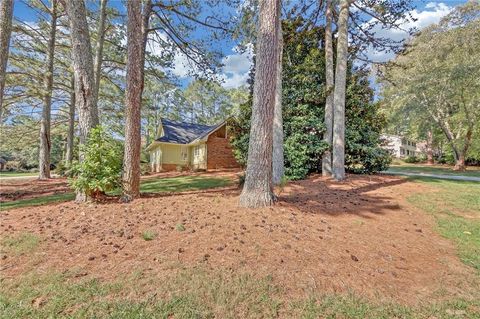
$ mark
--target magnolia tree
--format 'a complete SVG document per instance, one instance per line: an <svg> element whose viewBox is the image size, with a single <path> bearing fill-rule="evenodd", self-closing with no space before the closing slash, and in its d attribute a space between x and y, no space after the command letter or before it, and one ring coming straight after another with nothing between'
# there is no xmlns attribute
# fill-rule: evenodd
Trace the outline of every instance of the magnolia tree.
<svg viewBox="0 0 480 319"><path fill-rule="evenodd" d="M385 79L383 83L383 101L392 113L404 113L406 118L412 119L412 123L421 120L427 123L433 123L441 130L451 147L456 161L455 170L465 170L465 159L477 131L480 120L480 32L480 4L469 3L458 8L442 20L439 24L431 26L413 38L408 48L393 61L385 70Z"/></svg>

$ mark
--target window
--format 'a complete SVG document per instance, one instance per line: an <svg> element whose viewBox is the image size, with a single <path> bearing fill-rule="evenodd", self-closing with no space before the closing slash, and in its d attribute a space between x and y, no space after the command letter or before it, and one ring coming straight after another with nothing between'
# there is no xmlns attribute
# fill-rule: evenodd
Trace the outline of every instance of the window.
<svg viewBox="0 0 480 319"><path fill-rule="evenodd" d="M188 159L188 152L187 147L182 146L181 149L181 157L182 161L187 161Z"/></svg>
<svg viewBox="0 0 480 319"><path fill-rule="evenodd" d="M200 155L200 145L196 145L198 146L195 146L194 151L194 156L197 157Z"/></svg>

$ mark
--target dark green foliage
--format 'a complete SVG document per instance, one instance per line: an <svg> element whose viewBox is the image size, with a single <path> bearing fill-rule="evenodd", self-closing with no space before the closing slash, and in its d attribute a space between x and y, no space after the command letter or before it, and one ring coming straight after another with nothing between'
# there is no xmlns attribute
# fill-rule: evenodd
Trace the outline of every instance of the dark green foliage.
<svg viewBox="0 0 480 319"><path fill-rule="evenodd" d="M98 194L106 192L120 186L122 167L122 155L123 153L121 145L116 141L100 126L92 129L85 145L81 145L84 158L82 162L73 164L71 169L73 177L70 181L71 186L77 191L85 192L89 197L96 197Z"/></svg>
<svg viewBox="0 0 480 319"><path fill-rule="evenodd" d="M321 172L321 156L329 146L323 140L324 125L325 89L325 74L324 51L317 45L323 41L323 27L307 27L304 20L298 18L294 20L284 20L282 24L284 35L283 77L283 103L284 143L286 176L290 179L302 179L312 172ZM390 154L379 147L380 142L379 135L386 122L384 117L378 113L378 105L372 102L373 98L373 91L369 88L367 74L361 71L351 71L348 80L346 114L346 167L348 171L358 173L369 173L386 169L390 161ZM230 134L236 157L241 164L246 165L248 148L252 100L250 96L249 101L241 106L237 125L233 126ZM252 81L254 72L252 71L250 85Z"/></svg>
<svg viewBox="0 0 480 319"><path fill-rule="evenodd" d="M413 156L408 156L404 158L404 161L407 163L418 163L419 161L417 157Z"/></svg>

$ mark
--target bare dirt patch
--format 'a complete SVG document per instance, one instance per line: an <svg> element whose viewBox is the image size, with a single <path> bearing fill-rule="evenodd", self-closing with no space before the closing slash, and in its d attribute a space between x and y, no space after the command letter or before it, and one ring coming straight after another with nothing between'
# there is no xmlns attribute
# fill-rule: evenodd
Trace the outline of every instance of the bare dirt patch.
<svg viewBox="0 0 480 319"><path fill-rule="evenodd" d="M12 277L33 270L42 272L54 269L61 272L77 269L82 276L89 276L105 280L112 280L139 270L155 276L165 276L179 268L171 266L193 267L197 266L249 273L261 276L271 275L292 298L310 291L341 293L352 291L364 296L399 301L406 303L470 295L478 281L473 271L459 261L452 243L441 237L433 230L434 222L430 216L410 206L404 199L408 193L427 191L426 187L397 177L381 176L349 176L347 181L340 183L315 176L307 180L291 183L281 192L276 206L258 210L238 208L239 189L226 189L194 192L170 196L161 195L139 199L130 204L112 203L78 205L72 202L26 209L18 209L2 213L0 228L2 237L28 232L38 235L41 241L35 253L19 255L2 255L2 277ZM145 241L145 231L155 235Z"/></svg>

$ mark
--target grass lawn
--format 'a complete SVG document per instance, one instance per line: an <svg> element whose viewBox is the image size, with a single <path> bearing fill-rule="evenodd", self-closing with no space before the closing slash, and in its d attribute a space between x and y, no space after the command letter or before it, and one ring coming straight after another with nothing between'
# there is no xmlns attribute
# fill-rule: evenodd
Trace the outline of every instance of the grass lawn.
<svg viewBox="0 0 480 319"><path fill-rule="evenodd" d="M455 181L426 178L411 178L421 183L425 183L434 188L433 192L421 193L415 193L406 199L415 206L434 216L437 222L439 233L455 242L458 248L458 252L461 259L464 263L476 269L480 276L480 182Z"/></svg>
<svg viewBox="0 0 480 319"><path fill-rule="evenodd" d="M205 189L228 186L233 182L227 178L196 176L180 176L166 178L158 177L150 178L142 180L140 189L142 193L154 193L177 192ZM65 201L73 200L75 196L73 193L64 193L60 194L50 195L27 199L13 201L0 204L0 211L23 207L36 206ZM120 190L109 193L112 195L120 195Z"/></svg>
<svg viewBox="0 0 480 319"><path fill-rule="evenodd" d="M4 280L0 288L0 309L3 318L193 318L372 318L460 318L476 318L474 311L480 307L480 302L474 302L458 299L445 302L410 307L391 302L377 302L361 298L352 294L338 295L316 295L307 293L305 297L293 300L285 300L283 288L276 285L271 277L257 278L251 275L203 268L199 267L187 269L172 265L179 268L176 274L166 278L155 278L142 271L138 271L127 278L107 283L94 278L82 279L81 271L73 269L63 273L31 273L18 278Z"/></svg>
<svg viewBox="0 0 480 319"><path fill-rule="evenodd" d="M446 166L436 165L432 166L421 164L412 164L404 163L400 165L391 165L386 172L399 173L433 174L455 176L461 176L480 177L480 167L468 167L466 171L463 172L453 171L451 166Z"/></svg>
<svg viewBox="0 0 480 319"><path fill-rule="evenodd" d="M7 177L33 177L38 176L38 173L32 172L23 172L7 171L4 171L0 172L0 178Z"/></svg>

